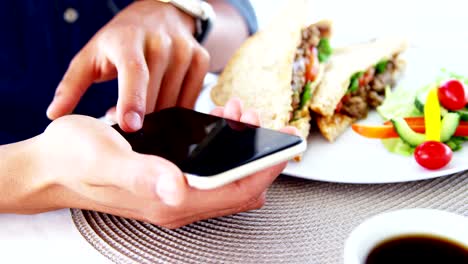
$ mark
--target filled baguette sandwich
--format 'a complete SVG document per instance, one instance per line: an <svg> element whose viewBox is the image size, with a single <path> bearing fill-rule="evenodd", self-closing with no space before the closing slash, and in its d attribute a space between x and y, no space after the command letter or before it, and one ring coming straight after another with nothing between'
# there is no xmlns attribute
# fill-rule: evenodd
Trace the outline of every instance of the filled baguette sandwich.
<svg viewBox="0 0 468 264"><path fill-rule="evenodd" d="M259 114L261 127L279 129L287 125L291 125L297 127L303 137L307 139L310 129L311 118L309 108L312 96L316 88L322 79L326 64L332 52L329 41L331 33L331 21L320 21L310 25L306 25L307 11L307 1L289 1L281 14L275 18L271 24L248 39L236 52L220 75L217 83L211 91L211 100L218 105L224 105L231 97L236 97L242 100L245 108L254 108Z"/></svg>
<svg viewBox="0 0 468 264"><path fill-rule="evenodd" d="M399 55L408 47L404 38L378 38L372 41L353 45L336 50L334 54L330 59L325 73L310 102L310 108L315 114L315 119L319 130L328 141L333 142L353 123L366 117L369 111L379 106L384 101L386 89L394 86L404 69L404 62Z"/></svg>

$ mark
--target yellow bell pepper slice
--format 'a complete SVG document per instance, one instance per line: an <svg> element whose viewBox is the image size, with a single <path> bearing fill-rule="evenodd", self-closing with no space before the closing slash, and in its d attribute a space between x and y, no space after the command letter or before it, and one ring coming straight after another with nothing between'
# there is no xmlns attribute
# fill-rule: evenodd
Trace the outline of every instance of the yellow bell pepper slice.
<svg viewBox="0 0 468 264"><path fill-rule="evenodd" d="M438 97L438 92L437 88L433 88L428 94L424 108L424 116L426 132L426 141L435 141L440 142L441 134L441 115L440 117L441 110L440 103Z"/></svg>

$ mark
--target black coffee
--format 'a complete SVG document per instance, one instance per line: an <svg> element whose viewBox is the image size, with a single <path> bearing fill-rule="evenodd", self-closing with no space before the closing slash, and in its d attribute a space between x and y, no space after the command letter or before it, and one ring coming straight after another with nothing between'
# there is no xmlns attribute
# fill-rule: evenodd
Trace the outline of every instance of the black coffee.
<svg viewBox="0 0 468 264"><path fill-rule="evenodd" d="M423 235L413 235L407 236L397 237L383 242L378 245L371 251L366 260L365 264L395 264L416 263L433 264L437 263L444 264L468 264L468 248L453 241L438 237Z"/></svg>

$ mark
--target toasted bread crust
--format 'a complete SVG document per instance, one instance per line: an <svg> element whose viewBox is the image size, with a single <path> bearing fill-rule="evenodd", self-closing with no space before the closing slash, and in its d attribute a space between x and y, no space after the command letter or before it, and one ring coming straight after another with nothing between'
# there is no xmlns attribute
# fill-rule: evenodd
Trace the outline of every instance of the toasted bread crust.
<svg viewBox="0 0 468 264"><path fill-rule="evenodd" d="M348 116L341 114L335 114L334 116L328 117L321 116L316 118L318 128L324 137L330 142L334 142L338 137L340 135L352 124L356 121L356 120Z"/></svg>
<svg viewBox="0 0 468 264"><path fill-rule="evenodd" d="M301 30L306 20L306 11L307 1L289 1L287 6L279 16L268 27L249 38L237 51L231 59L219 77L217 85L211 90L211 98L216 105L224 105L230 98L237 97L243 101L245 108L252 108L257 110L260 118L261 126L273 129L279 129L288 124L290 117L292 98L291 84L293 63L296 49L301 39Z"/></svg>

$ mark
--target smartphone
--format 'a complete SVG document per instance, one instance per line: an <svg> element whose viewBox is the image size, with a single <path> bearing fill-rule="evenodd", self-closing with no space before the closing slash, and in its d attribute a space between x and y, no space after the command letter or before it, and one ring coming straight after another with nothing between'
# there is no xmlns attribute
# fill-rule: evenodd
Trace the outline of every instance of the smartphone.
<svg viewBox="0 0 468 264"><path fill-rule="evenodd" d="M156 155L166 159L177 165L184 173L190 186L200 189L213 189L242 178L260 170L290 159L305 151L307 142L300 137L227 119L214 116L179 107L173 107L149 114L145 116L142 129L133 133L124 133L117 124L113 126L130 144L133 150L140 153Z"/></svg>

